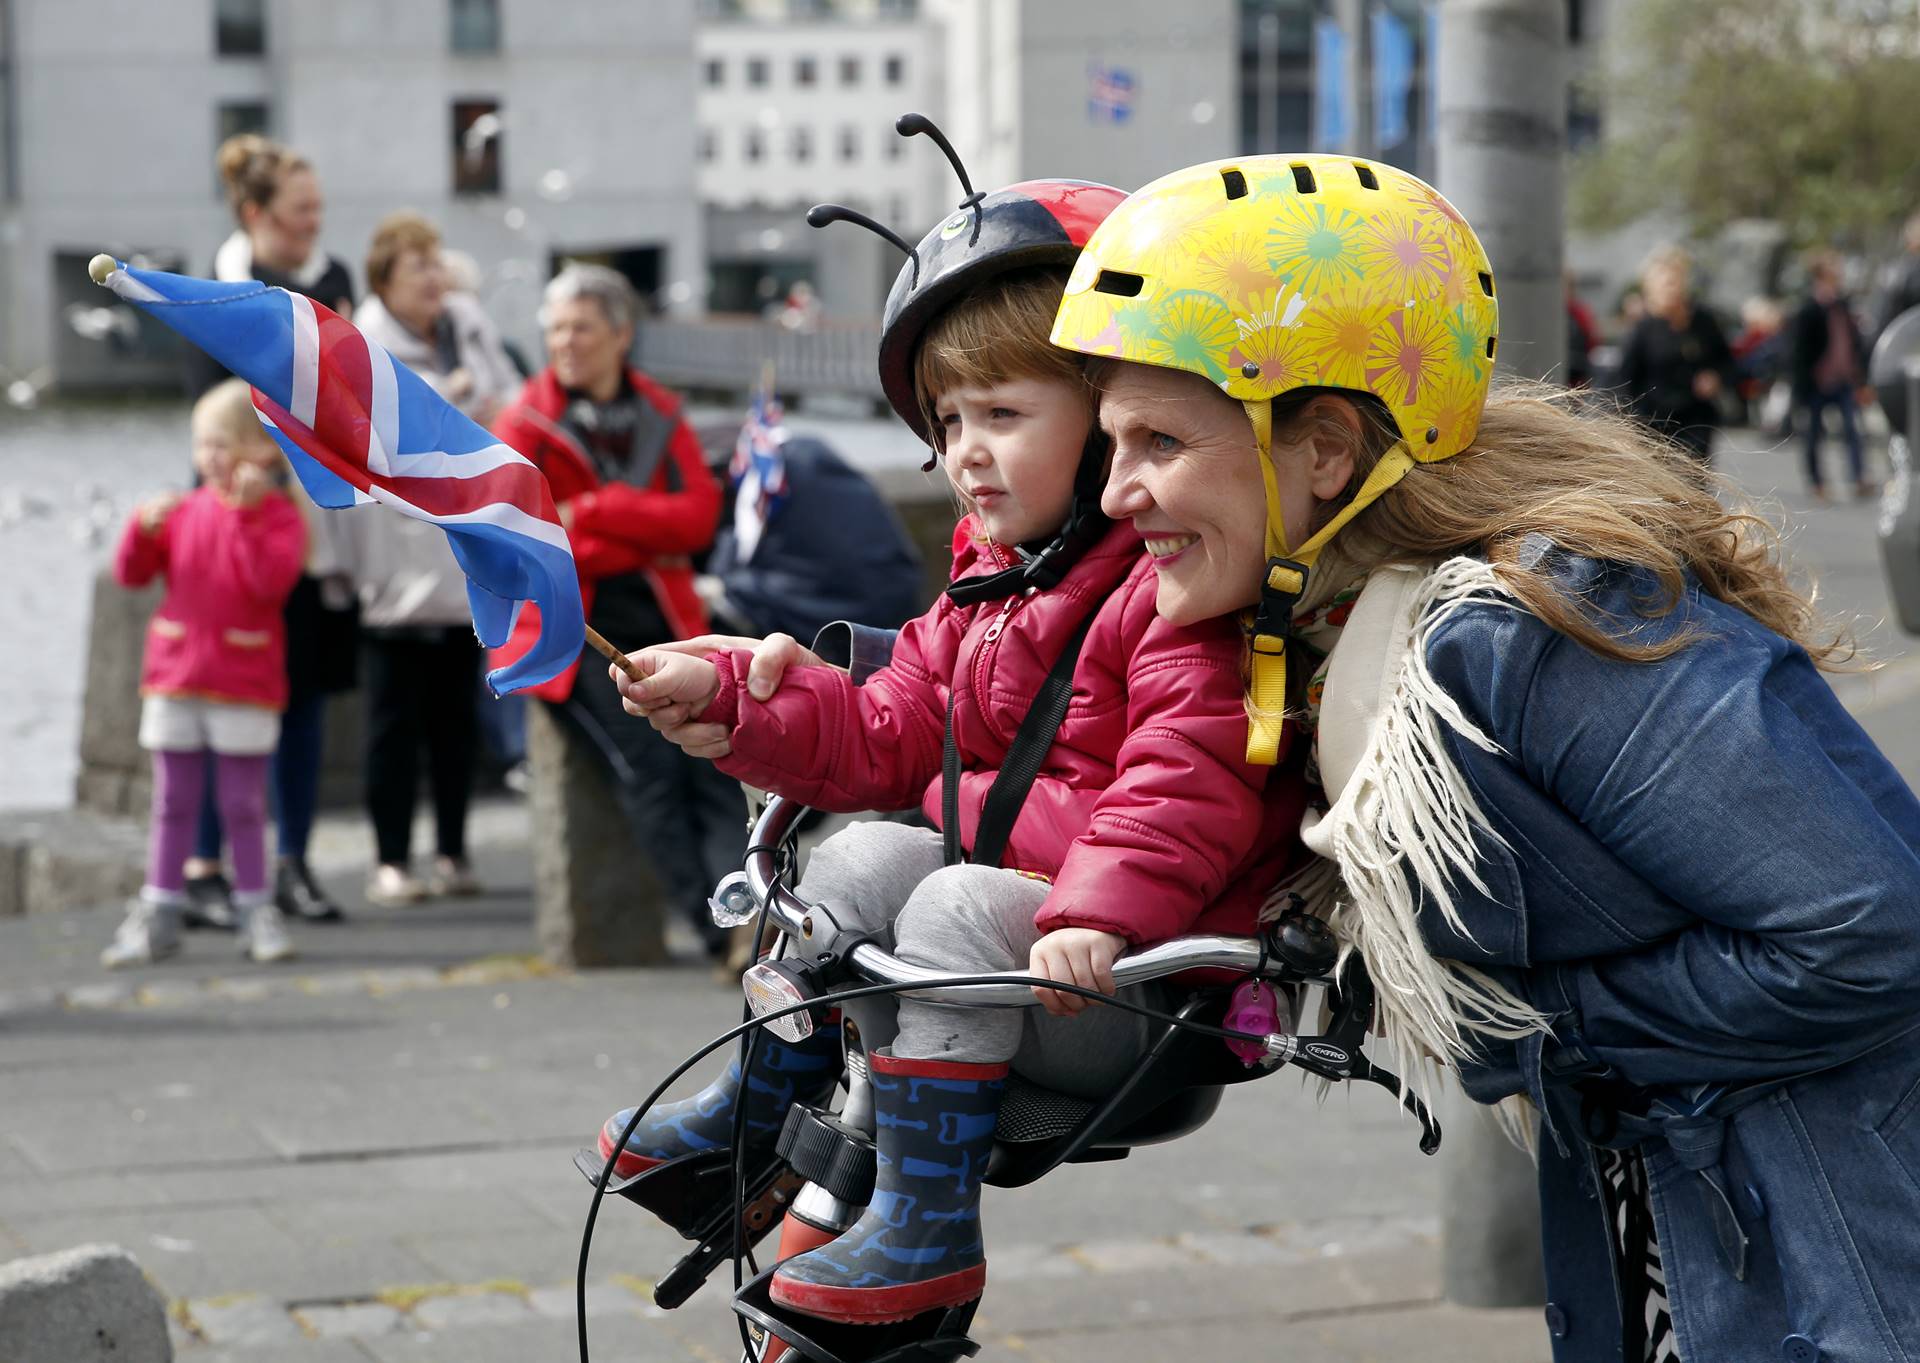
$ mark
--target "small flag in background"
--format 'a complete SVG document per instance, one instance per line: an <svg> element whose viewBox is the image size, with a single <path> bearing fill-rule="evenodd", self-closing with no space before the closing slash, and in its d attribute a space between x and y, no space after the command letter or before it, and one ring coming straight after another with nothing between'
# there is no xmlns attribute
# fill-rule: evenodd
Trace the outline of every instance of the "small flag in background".
<svg viewBox="0 0 1920 1363"><path fill-rule="evenodd" d="M1132 114L1136 89L1136 78L1130 70L1108 66L1096 60L1088 63L1088 89L1087 110L1089 122L1122 125L1129 123Z"/></svg>
<svg viewBox="0 0 1920 1363"><path fill-rule="evenodd" d="M746 421L739 435L729 471L736 493L734 517L735 539L741 563L750 561L769 520L786 501L789 489L783 447L786 437L783 409L769 383L765 384L754 395Z"/></svg>
<svg viewBox="0 0 1920 1363"><path fill-rule="evenodd" d="M541 634L531 651L487 677L496 694L542 683L574 664L584 644L585 624L571 549L542 473L435 393L423 380L331 310L298 294L253 282L223 283L128 267L101 256L89 267L94 279L176 331L253 387L255 409L317 505L336 509L374 501L442 528L465 575L476 636L489 648L505 645L522 602L532 602L540 612Z"/></svg>

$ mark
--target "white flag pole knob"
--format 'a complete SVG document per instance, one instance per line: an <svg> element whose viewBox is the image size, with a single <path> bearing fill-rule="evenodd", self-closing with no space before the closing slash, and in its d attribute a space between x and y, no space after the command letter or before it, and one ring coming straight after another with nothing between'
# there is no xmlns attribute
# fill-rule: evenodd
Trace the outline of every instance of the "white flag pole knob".
<svg viewBox="0 0 1920 1363"><path fill-rule="evenodd" d="M104 285L117 266L115 259L109 254L101 253L92 258L88 266L89 275L96 284Z"/></svg>

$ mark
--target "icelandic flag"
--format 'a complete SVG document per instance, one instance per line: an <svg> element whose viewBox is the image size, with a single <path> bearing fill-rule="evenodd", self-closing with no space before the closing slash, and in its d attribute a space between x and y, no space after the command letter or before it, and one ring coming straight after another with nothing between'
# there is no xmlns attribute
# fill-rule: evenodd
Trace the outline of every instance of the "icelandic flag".
<svg viewBox="0 0 1920 1363"><path fill-rule="evenodd" d="M523 601L539 607L540 635L530 652L487 676L495 695L542 683L576 663L584 643L585 625L575 564L544 476L525 459L441 398L425 381L328 308L296 293L254 282L219 283L133 267L98 257L91 273L115 293L166 324L252 386L255 410L315 502L326 509L376 502L443 528L467 581L475 634L488 648L505 645Z"/></svg>
<svg viewBox="0 0 1920 1363"><path fill-rule="evenodd" d="M756 392L737 442L728 473L736 491L734 520L735 540L741 563L749 562L771 518L788 498L789 486L782 448L787 437L783 409L769 386Z"/></svg>

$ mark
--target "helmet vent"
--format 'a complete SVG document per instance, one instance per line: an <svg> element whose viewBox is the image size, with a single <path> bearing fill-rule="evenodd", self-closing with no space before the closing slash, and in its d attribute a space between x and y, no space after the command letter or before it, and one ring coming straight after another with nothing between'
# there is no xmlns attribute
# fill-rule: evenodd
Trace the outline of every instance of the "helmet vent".
<svg viewBox="0 0 1920 1363"><path fill-rule="evenodd" d="M1487 340L1486 347L1487 358L1490 360L1494 359L1496 347L1496 336L1490 335Z"/></svg>
<svg viewBox="0 0 1920 1363"><path fill-rule="evenodd" d="M1230 200L1237 200L1247 196L1248 189L1244 175L1239 169L1226 169L1221 172L1226 196Z"/></svg>
<svg viewBox="0 0 1920 1363"><path fill-rule="evenodd" d="M1302 194L1312 194L1316 192L1316 185L1312 171L1307 165L1295 164L1290 167L1295 183L1297 191Z"/></svg>
<svg viewBox="0 0 1920 1363"><path fill-rule="evenodd" d="M1140 275L1106 270L1102 270L1094 283L1094 291L1124 297L1137 297L1143 289L1145 279Z"/></svg>
<svg viewBox="0 0 1920 1363"><path fill-rule="evenodd" d="M1364 189L1377 191L1379 187L1376 176L1371 168L1367 165L1356 163L1354 168L1359 182Z"/></svg>
<svg viewBox="0 0 1920 1363"><path fill-rule="evenodd" d="M1490 272L1482 271L1478 273L1478 280L1484 295L1488 297L1494 297L1494 291L1493 280Z"/></svg>

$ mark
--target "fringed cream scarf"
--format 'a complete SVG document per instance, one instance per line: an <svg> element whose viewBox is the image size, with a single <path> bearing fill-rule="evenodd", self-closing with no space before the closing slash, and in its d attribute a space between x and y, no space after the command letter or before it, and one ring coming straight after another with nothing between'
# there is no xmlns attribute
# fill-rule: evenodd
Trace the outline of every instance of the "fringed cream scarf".
<svg viewBox="0 0 1920 1363"><path fill-rule="evenodd" d="M1379 568L1367 577L1326 663L1314 735L1314 752L1328 805L1303 821L1303 840L1321 859L1281 888L1331 923L1345 950L1361 954L1378 989L1378 1029L1404 1080L1430 1097L1437 1075L1434 1062L1449 1066L1470 1054L1470 1034L1511 1039L1547 1029L1546 1018L1479 970L1432 957L1418 931L1413 880L1457 931L1469 936L1455 909L1453 887L1461 878L1484 892L1473 841L1474 828L1491 829L1445 747L1447 729L1489 752L1498 746L1464 715L1428 672L1425 649L1432 629L1470 602L1516 607L1486 562L1462 556L1430 568ZM1523 1139L1532 1124L1526 1107L1509 1103L1499 1115L1510 1134Z"/></svg>

